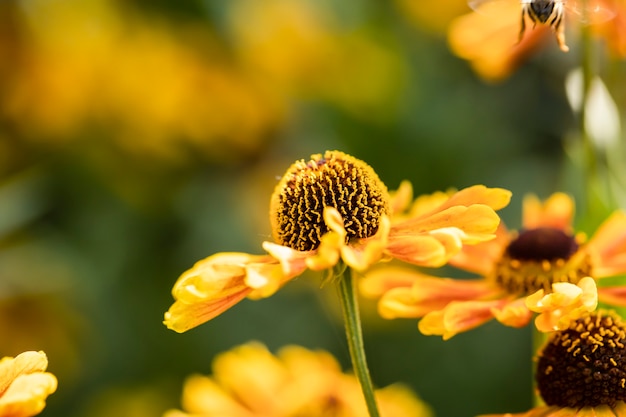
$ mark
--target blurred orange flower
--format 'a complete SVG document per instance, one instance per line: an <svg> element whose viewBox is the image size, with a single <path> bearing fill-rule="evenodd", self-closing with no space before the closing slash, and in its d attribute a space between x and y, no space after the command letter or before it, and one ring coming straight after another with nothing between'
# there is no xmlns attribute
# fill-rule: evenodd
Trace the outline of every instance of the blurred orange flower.
<svg viewBox="0 0 626 417"><path fill-rule="evenodd" d="M450 259L449 263L464 270L480 274L483 278L463 280L434 277L401 267L382 267L367 273L360 282L362 294L372 298L379 298L379 313L386 318L406 317L423 318L418 325L422 333L440 335L447 339L457 334L474 328L494 318L507 326L520 327L529 323L533 312L540 313L535 322L540 331L551 331L567 327L571 321L594 309L598 300L620 306L626 306L626 286L596 287L594 280L626 273L626 213L618 210L604 222L589 241L585 243L582 234L574 235L572 226L574 203L570 196L557 192L542 204L534 195L524 199L523 228L519 233L508 231L503 224L498 230L496 239L472 246L464 246L460 253Z"/></svg>
<svg viewBox="0 0 626 417"><path fill-rule="evenodd" d="M45 407L46 398L57 390L57 380L55 376L45 371L48 363L45 353L29 351L22 353L15 357L5 357L0 360L0 416L7 417L29 417L39 414Z"/></svg>
<svg viewBox="0 0 626 417"><path fill-rule="evenodd" d="M520 28L521 6L519 2L513 1L494 1L483 4L479 10L468 13L454 20L449 27L449 41L452 51L458 56L469 61L476 73L486 80L494 82L505 79L523 63L529 55L539 48L551 29L543 24L525 31L525 36L519 42Z"/></svg>
<svg viewBox="0 0 626 417"><path fill-rule="evenodd" d="M322 351L312 351L296 346L283 347L275 357L260 343L248 343L216 356L213 365L213 376L192 375L188 378L183 388L182 407L184 411L172 410L165 413L163 417L189 417L218 416L241 417L294 417L298 416L319 417L331 416L351 417L368 416L360 386L355 376L342 373L340 366L330 353ZM382 417L428 417L432 415L430 409L408 388L398 383L375 391Z"/></svg>
<svg viewBox="0 0 626 417"><path fill-rule="evenodd" d="M406 184L391 200L385 186L370 166L351 156L338 151L328 151L324 154L315 154L310 161L296 161L287 171L278 184L271 198L270 217L275 243L267 241L262 244L268 255L253 255L242 253L218 253L200 261L178 279L172 290L175 302L165 314L165 325L176 332L183 332L215 317L246 297L257 298L271 296L285 283L309 269L316 271L329 270L343 264L362 272L380 260L393 258L418 265L440 267L466 244L476 244L493 238L500 219L494 211L508 205L510 191L480 186L470 187L452 194L440 193L415 206L406 214L406 204L411 192ZM398 214L397 220L389 219L390 210Z"/></svg>

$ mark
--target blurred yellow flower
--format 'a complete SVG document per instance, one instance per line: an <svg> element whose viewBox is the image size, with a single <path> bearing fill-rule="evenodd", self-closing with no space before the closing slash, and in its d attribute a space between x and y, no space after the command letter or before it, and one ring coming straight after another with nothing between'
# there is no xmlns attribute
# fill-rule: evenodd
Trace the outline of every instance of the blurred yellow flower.
<svg viewBox="0 0 626 417"><path fill-rule="evenodd" d="M57 380L55 376L45 371L48 363L45 353L29 351L22 353L15 357L5 357L0 360L0 417L29 417L39 414L45 407L46 398L57 389Z"/></svg>
<svg viewBox="0 0 626 417"><path fill-rule="evenodd" d="M561 331L550 334L548 341L543 345L537 355L535 377L538 394L546 404L541 404L526 412L513 414L489 414L480 417L626 417L626 343L626 326L621 317L612 311L599 310L582 317Z"/></svg>
<svg viewBox="0 0 626 417"><path fill-rule="evenodd" d="M316 271L330 270L341 262L360 272L380 261L393 258L418 265L436 267L441 266L452 256L458 253L464 244L476 244L493 238L500 219L494 211L508 205L510 191L479 186L470 187L450 195L443 193L429 200L428 208L404 213L411 192L406 184L391 200L385 186L371 167L364 162L339 151L328 151L324 154L313 154L310 161L298 160L289 168L276 187L270 202L270 219L275 243L267 241L262 244L268 255L253 255L242 253L218 253L200 261L178 279L172 290L175 302L165 314L165 324L172 330L183 332L215 317L246 297L258 298L271 296L284 284L308 269ZM398 220L390 220L391 210L398 213Z"/></svg>
<svg viewBox="0 0 626 417"><path fill-rule="evenodd" d="M184 411L172 410L165 413L163 417L190 417L217 416L240 417L324 417L328 416L347 417L368 416L360 385L353 375L342 373L340 365L329 353L322 351L313 351L297 346L283 347L275 357L260 343L248 343L216 356L213 365L213 376L194 375L188 378L183 388L182 407ZM428 417L432 415L429 408L408 388L397 383L375 391L382 417Z"/></svg>
<svg viewBox="0 0 626 417"><path fill-rule="evenodd" d="M128 152L176 160L187 155L190 149L212 156L245 154L257 149L283 116L283 103L239 70L229 61L224 47L210 31L198 25L167 22L141 16L105 0L72 0L61 2L34 0L24 10L20 22L29 42L24 42L21 60L16 61L11 87L0 105L3 112L15 122L19 132L32 140L52 140L66 141L78 138L85 129L96 127L104 128L117 146Z"/></svg>
<svg viewBox="0 0 626 417"><path fill-rule="evenodd" d="M261 2L254 0L230 0L229 5L229 26L234 38L234 47L244 70L288 99L302 97L328 101L368 120L387 115L395 98L402 89L405 66L399 54L394 53L390 45L382 43L379 34L369 34L359 27L346 32L328 6L312 0L268 0Z"/></svg>
<svg viewBox="0 0 626 417"><path fill-rule="evenodd" d="M568 326L570 321L595 308L598 300L620 306L626 306L626 288L622 286L596 288L594 280L626 273L626 213L618 210L604 222L589 241L585 243L582 234L574 235L572 226L574 203L570 196L557 192L543 203L533 196L524 199L523 228L518 233L508 231L503 224L498 230L496 239L472 246L464 246L460 253L450 259L449 263L464 270L482 275L478 280L458 280L434 277L401 267L382 267L368 273L360 283L362 294L372 298L379 298L379 313L386 318L423 318L418 325L424 334L442 335L445 339L478 326L494 318L507 326L518 327L526 325L532 319L532 312L541 313L535 322L541 331L557 330Z"/></svg>

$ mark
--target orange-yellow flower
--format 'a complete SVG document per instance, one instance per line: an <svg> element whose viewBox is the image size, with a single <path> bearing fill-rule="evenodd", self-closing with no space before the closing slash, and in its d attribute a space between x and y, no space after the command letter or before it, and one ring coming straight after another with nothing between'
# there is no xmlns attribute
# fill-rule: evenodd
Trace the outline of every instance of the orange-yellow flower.
<svg viewBox="0 0 626 417"><path fill-rule="evenodd" d="M310 161L298 160L287 171L276 187L270 202L270 218L275 242L263 242L267 255L252 255L241 253L220 253L202 260L180 277L173 288L175 302L165 316L165 324L172 330L183 332L211 319L246 297L257 298L270 296L284 284L307 269L318 271L331 269L341 262L358 271L363 271L379 261L392 258L423 266L438 267L460 251L464 244L474 244L492 239L500 220L494 212L509 203L510 191L479 186L470 187L453 194L440 193L430 198L427 204L417 204L410 209L411 191L407 183L391 199L385 186L371 167L358 159L338 151L328 151L324 154L313 155Z"/></svg>
<svg viewBox="0 0 626 417"><path fill-rule="evenodd" d="M448 38L451 49L456 55L469 61L475 72L487 81L499 81L504 79L516 70L542 43L549 34L549 27L542 25L531 30L527 30L523 39L519 42L521 6L519 2L511 1L494 1L482 5L488 10L476 12L471 12L454 20L449 27Z"/></svg>
<svg viewBox="0 0 626 417"><path fill-rule="evenodd" d="M182 407L184 411L172 410L165 413L164 417L189 417L218 416L241 417L294 417L298 416L319 417L329 416L356 417L368 415L359 383L353 375L342 373L340 366L332 355L323 351L313 351L297 346L284 347L274 356L266 347L258 343L248 343L216 356L213 365L213 376L194 375L188 378L183 388ZM393 384L375 392L382 417L431 417L430 409L409 389L399 384Z"/></svg>
<svg viewBox="0 0 626 417"><path fill-rule="evenodd" d="M538 393L545 403L526 412L515 414L498 414L484 415L480 417L626 417L626 325L615 312L599 310L582 317L563 330L553 333L537 355L535 376Z"/></svg>
<svg viewBox="0 0 626 417"><path fill-rule="evenodd" d="M385 267L369 272L361 282L361 291L367 296L379 298L379 312L385 318L421 318L419 329L426 334L442 335L445 339L478 326L494 318L507 326L520 327L528 324L535 312L540 313L535 324L544 332L568 327L569 322L594 309L598 300L620 306L626 305L626 288L622 286L596 288L595 280L626 273L626 213L618 210L604 222L588 242L584 242L584 236L573 234L574 201L564 193L555 193L542 204L534 195L524 199L522 231L516 232L509 231L501 225L494 240L471 246L466 246L449 261L451 265L481 275L480 279L460 280L434 277L402 267Z"/></svg>
<svg viewBox="0 0 626 417"><path fill-rule="evenodd" d="M39 414L45 407L46 398L57 389L57 380L55 376L45 371L48 364L46 355L42 352L34 352L30 351L22 353L15 357L5 357L0 360L0 417L29 417Z"/></svg>

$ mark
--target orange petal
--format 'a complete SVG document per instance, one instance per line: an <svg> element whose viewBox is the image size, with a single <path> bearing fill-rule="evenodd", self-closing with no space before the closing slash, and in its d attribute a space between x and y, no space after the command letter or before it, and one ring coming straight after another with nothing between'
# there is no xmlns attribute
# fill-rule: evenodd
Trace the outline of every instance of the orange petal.
<svg viewBox="0 0 626 417"><path fill-rule="evenodd" d="M445 341L461 332L467 331L481 325L494 318L493 310L503 306L508 301L504 300L495 300L491 301L472 301L452 302L443 310L433 312L426 315L419 323L419 328L422 333L426 335L441 335Z"/></svg>
<svg viewBox="0 0 626 417"><path fill-rule="evenodd" d="M170 329L180 333L184 332L208 321L219 315L246 297L252 290L247 287L241 291L216 300L211 300L203 302L187 303L176 301L164 315L164 324Z"/></svg>
<svg viewBox="0 0 626 417"><path fill-rule="evenodd" d="M503 324L508 326L517 328L525 326L529 323L532 317L532 313L525 304L524 298L521 298L506 304L501 308L494 308L493 313L496 319Z"/></svg>
<svg viewBox="0 0 626 417"><path fill-rule="evenodd" d="M595 258L594 268L593 272L596 277L601 277L612 276L626 273L626 213L621 211L617 211L610 216L598 229L591 238L587 245L590 251L594 254Z"/></svg>
<svg viewBox="0 0 626 417"><path fill-rule="evenodd" d="M341 247L341 257L347 265L358 271L364 271L382 259L388 244L388 238L390 227L390 221L389 217L383 215L380 220L379 226L375 235L370 238L360 240Z"/></svg>
<svg viewBox="0 0 626 417"><path fill-rule="evenodd" d="M626 307L626 286L622 285L623 286L607 287L602 287L598 288L598 293L599 301L606 304L619 307Z"/></svg>
<svg viewBox="0 0 626 417"><path fill-rule="evenodd" d="M381 296L389 290L395 288L411 288L418 278L428 277L426 275L414 270L407 268L391 266L378 268L369 271L358 281L360 293L364 296L370 298L376 298Z"/></svg>
<svg viewBox="0 0 626 417"><path fill-rule="evenodd" d="M486 205L495 210L499 210L505 207L509 204L512 195L511 191L500 188L489 188L483 185L475 185L461 190L452 195L438 210L441 210L458 205L463 206L469 206L477 204Z"/></svg>
<svg viewBox="0 0 626 417"><path fill-rule="evenodd" d="M383 294L379 303L379 312L384 318L411 317L421 317L434 311L446 308L451 302L479 300L483 298L496 296L499 291L483 280L461 280L433 277L414 272L412 279L412 285L390 289ZM411 274L408 270L403 273L396 268L388 270L376 271L373 276L374 281L381 281L387 277L391 280L395 280L395 271L399 272L408 283Z"/></svg>
<svg viewBox="0 0 626 417"><path fill-rule="evenodd" d="M554 193L542 203L535 195L529 195L524 198L523 203L523 219L522 224L525 229L532 229L542 227L550 227L562 230L571 234L575 208L573 199L565 193Z"/></svg>
<svg viewBox="0 0 626 417"><path fill-rule="evenodd" d="M464 245L460 252L452 257L449 261L450 264L458 268L481 275L485 276L491 273L496 262L501 258L504 251L510 242L511 238L510 233L504 224L501 222L495 233L495 239L473 245Z"/></svg>
<svg viewBox="0 0 626 417"><path fill-rule="evenodd" d="M479 204L469 206L458 206L450 207L432 214L424 217L411 219L401 223L392 226L390 236L397 235L412 235L424 233L444 228L458 228L467 234L468 238L475 241L488 240L494 238L493 234L501 221L493 209L488 206Z"/></svg>
<svg viewBox="0 0 626 417"><path fill-rule="evenodd" d="M439 240L432 236L424 235L412 235L396 236L390 235L388 243L385 251L392 257L399 260L417 265L437 267L444 265L449 257L444 246Z"/></svg>

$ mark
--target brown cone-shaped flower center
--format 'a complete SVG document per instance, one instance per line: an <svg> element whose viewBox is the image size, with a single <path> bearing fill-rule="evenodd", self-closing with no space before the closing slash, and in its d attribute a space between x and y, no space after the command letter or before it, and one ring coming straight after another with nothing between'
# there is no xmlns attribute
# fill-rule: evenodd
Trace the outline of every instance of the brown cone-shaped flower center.
<svg viewBox="0 0 626 417"><path fill-rule="evenodd" d="M523 231L508 246L502 257L496 265L494 277L495 281L508 292L512 294L531 294L540 289L550 292L553 283L562 282L578 283L580 279L591 274L590 256L584 251L579 250L579 245L575 238L559 229L543 227Z"/></svg>
<svg viewBox="0 0 626 417"><path fill-rule="evenodd" d="M626 325L614 312L598 310L590 315L573 322L567 330L554 333L539 354L536 375L537 386L542 397L547 405L579 409L583 407L596 407L602 405L614 406L616 402L626 400Z"/></svg>
<svg viewBox="0 0 626 417"><path fill-rule="evenodd" d="M324 207L335 207L342 216L347 234L346 239L366 238L375 234L378 229L381 217L389 212L389 199L387 189L372 168L364 162L338 151L327 151L324 155L318 154L312 156L310 161L300 160L291 165L276 187L270 201L270 217L274 239L278 243L300 251L314 250L319 246L321 238L328 230L323 218Z"/></svg>

